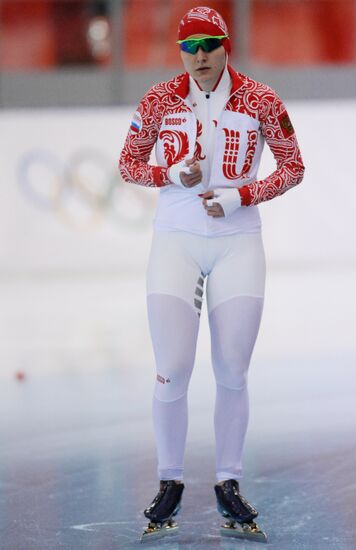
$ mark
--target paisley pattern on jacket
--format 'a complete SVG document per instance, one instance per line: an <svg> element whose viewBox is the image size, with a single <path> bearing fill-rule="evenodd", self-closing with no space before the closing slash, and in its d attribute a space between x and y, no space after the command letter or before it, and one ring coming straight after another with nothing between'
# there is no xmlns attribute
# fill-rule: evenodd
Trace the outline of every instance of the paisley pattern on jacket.
<svg viewBox="0 0 356 550"><path fill-rule="evenodd" d="M304 168L296 136L283 102L271 88L235 71L228 67L232 83L231 94L221 117L224 126L217 135L217 158L220 186L238 186L243 206L255 205L281 195L302 181ZM137 111L143 123L139 132L130 130L120 157L119 167L124 180L146 186L157 187L171 185L167 172L169 166L186 157L201 154L197 140L199 136L199 125L186 100L189 90L189 75L185 73L169 81L155 85L146 93L139 106ZM243 183L251 177L251 172L256 173L259 165L263 146L258 145L261 140L265 140L272 152L276 161L276 170L265 179ZM153 166L148 163L151 152L155 144L160 166ZM164 150L164 157L159 153Z"/></svg>

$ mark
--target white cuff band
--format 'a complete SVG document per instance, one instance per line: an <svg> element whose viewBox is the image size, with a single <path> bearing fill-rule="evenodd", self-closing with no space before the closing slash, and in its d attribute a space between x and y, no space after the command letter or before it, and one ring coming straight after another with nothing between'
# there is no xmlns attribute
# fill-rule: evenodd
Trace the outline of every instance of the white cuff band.
<svg viewBox="0 0 356 550"><path fill-rule="evenodd" d="M207 205L212 207L213 203L218 203L222 208L224 212L225 217L229 216L241 206L241 197L239 192L237 188L223 188L219 189L214 189L214 198L207 200Z"/></svg>
<svg viewBox="0 0 356 550"><path fill-rule="evenodd" d="M185 187L182 182L180 178L180 173L183 172L186 174L190 174L190 167L186 165L186 164L185 160L182 161L169 167L168 172L168 177L171 182L181 187Z"/></svg>

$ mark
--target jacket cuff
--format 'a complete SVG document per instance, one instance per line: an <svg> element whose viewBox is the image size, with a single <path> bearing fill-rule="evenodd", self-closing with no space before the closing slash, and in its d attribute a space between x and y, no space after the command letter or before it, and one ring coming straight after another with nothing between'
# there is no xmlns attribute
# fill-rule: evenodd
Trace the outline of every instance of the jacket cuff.
<svg viewBox="0 0 356 550"><path fill-rule="evenodd" d="M247 185L244 186L238 189L241 199L241 206L247 206L251 205L252 201L251 193L250 192Z"/></svg>
<svg viewBox="0 0 356 550"><path fill-rule="evenodd" d="M153 178L154 184L158 187L162 187L168 185L172 183L169 179L168 176L168 168L164 167L159 167L159 166L153 168Z"/></svg>

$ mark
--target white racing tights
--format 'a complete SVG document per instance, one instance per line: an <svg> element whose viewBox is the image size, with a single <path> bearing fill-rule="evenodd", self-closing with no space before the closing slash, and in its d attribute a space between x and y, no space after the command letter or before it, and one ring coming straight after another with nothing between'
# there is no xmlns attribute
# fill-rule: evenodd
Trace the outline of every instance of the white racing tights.
<svg viewBox="0 0 356 550"><path fill-rule="evenodd" d="M153 418L158 458L158 478L183 480L183 464L188 422L187 391L194 363L204 285L207 277L206 292L211 338L211 353L216 385L215 415L214 419L216 443L216 480L240 479L242 475L241 457L247 428L249 408L247 386L247 372L259 328L263 306L265 279L265 259L261 233L238 234L216 237L206 237L177 231L173 232L155 232L153 239L147 274L147 298L149 323L156 363L157 377L153 401Z"/></svg>

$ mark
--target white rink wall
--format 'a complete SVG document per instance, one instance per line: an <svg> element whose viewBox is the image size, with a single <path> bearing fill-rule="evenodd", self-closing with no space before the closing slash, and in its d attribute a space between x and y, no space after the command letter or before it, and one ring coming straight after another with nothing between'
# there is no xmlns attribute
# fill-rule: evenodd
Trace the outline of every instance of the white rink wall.
<svg viewBox="0 0 356 550"><path fill-rule="evenodd" d="M122 184L116 169L117 161L134 109L12 111L0 112L1 197L0 206L0 275L11 273L90 270L101 271L119 268L127 270L145 263L142 253L149 242L150 220L153 216L155 190L147 190L138 186ZM296 129L306 167L306 175L302 185L277 200L261 205L268 256L273 266L335 264L356 265L356 250L350 241L355 233L354 204L356 194L353 175L354 147L353 127L356 121L356 102L328 102L288 103L288 109ZM274 169L273 157L266 146L259 175L263 177ZM114 245L116 252L130 250L130 256L123 262L112 251Z"/></svg>
<svg viewBox="0 0 356 550"><path fill-rule="evenodd" d="M51 372L57 370L108 366L126 369L153 362L146 321L144 272L149 250L156 191L122 183L116 170L117 160L135 107L122 109L80 110L0 111L0 148L1 170L0 199L0 376L11 377L16 370L31 372ZM356 124L356 101L339 102L289 102L287 106L297 133L306 167L306 175L302 184L282 197L261 206L268 268L266 304L261 332L255 352L255 360L281 360L285 357L352 357L356 355L356 345L353 332L356 295L354 284L356 269L356 226L355 215L356 191L354 171L354 128ZM201 363L209 360L208 327L203 319L197 357ZM273 159L266 146L260 172L262 178L274 169Z"/></svg>

